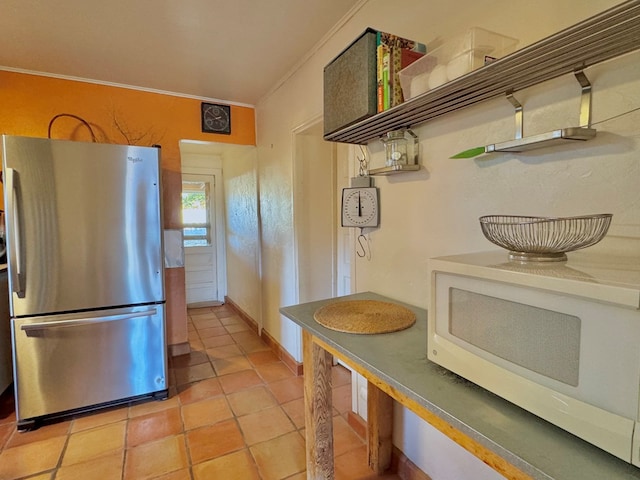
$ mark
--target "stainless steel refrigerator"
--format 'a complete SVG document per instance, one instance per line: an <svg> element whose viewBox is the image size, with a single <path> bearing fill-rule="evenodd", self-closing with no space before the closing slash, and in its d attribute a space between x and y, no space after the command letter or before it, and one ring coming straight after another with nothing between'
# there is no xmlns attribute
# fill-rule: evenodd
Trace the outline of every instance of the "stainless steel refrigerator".
<svg viewBox="0 0 640 480"><path fill-rule="evenodd" d="M30 429L45 419L145 397L167 398L167 369L159 148L90 143L11 136L2 137L2 155L15 397L18 429Z"/></svg>

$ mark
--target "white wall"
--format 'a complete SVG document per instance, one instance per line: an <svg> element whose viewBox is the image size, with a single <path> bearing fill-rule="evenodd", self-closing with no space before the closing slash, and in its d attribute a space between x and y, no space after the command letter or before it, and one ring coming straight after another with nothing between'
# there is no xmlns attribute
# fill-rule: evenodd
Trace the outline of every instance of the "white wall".
<svg viewBox="0 0 640 480"><path fill-rule="evenodd" d="M381 291L397 299L425 307L428 287L425 271L427 259L434 256L494 249L481 233L477 217L489 214L567 216L597 213L614 213L609 234L598 248L604 249L620 242L615 237L640 237L640 167L638 160L640 111L593 127L599 131L597 137L591 141L521 154L497 154L465 160L448 159L452 155L467 148L513 139L513 110L505 99L497 99L462 111L415 129L421 140L421 161L425 171L377 181L381 197L381 228L370 235L374 259L370 262L358 262L358 289ZM640 53L636 53L586 70L593 86L593 123L640 106ZM577 126L580 90L576 80L570 75L515 94L525 106L525 135L540 133L565 126ZM392 279L386 273L393 269L398 273ZM373 155L374 161L382 154Z"/></svg>
<svg viewBox="0 0 640 480"><path fill-rule="evenodd" d="M230 299L261 326L262 322L261 302L259 233L258 191L257 176L257 152L255 147L228 145L222 148L222 163L224 183L226 230L227 294Z"/></svg>
<svg viewBox="0 0 640 480"><path fill-rule="evenodd" d="M392 32L427 43L463 32L471 26L479 25L521 39L520 46L527 45L615 4L615 0L582 2L577 0L565 1L559 6L552 0L528 1L497 0L490 2L473 2L469 0L429 3L418 0L395 1L391 11L388 3L381 0L370 0L362 3L359 9L312 53L306 62L259 102L256 107L262 237L263 311L265 328L288 350L296 356L299 334L298 328L278 313L279 306L296 304L292 195L292 148L291 131L322 113L323 67L369 26ZM420 132L424 157L445 158L470 146L461 140L469 138L465 130L495 120L495 125L482 127L483 137L475 140L485 142L507 140L511 134L513 122L511 107L505 100L492 102L462 113L453 114L425 126ZM436 196L435 204L421 207L415 195L423 195L429 179L428 170L409 177L379 181L385 184L407 184L400 195L394 195L401 205L418 218L431 220L427 209L443 201ZM421 259L394 248L386 253L387 263L399 271L398 281L404 285L400 300L422 300L426 286L423 281L414 282L406 278ZM408 230L382 227L373 240L379 243L386 233L393 232L390 244L399 245L397 237L428 239L443 233L422 227L419 222L411 222ZM366 282L357 288L370 289L372 283L377 286L377 274L385 271L387 264L380 268L372 261L370 269L357 276ZM453 177L445 176L452 182L459 182L455 173L465 163L445 161L444 169ZM452 147L438 153L433 137L440 137ZM579 96L573 85L568 90L576 102ZM407 288L422 289L422 294L407 294ZM451 184L449 188L463 195L458 185ZM446 235L455 235L460 226L454 226ZM495 131L504 136L496 140L489 131ZM454 242L446 241L451 246L461 246L454 237ZM528 128L534 128L535 124L526 119ZM391 205L391 199L384 197L384 204ZM456 203L465 208L459 201L462 197L456 196ZM402 223L401 215L394 219ZM573 108L567 115L574 115ZM445 208L454 208L450 203Z"/></svg>
<svg viewBox="0 0 640 480"><path fill-rule="evenodd" d="M640 112L597 125L598 138L575 147L559 147L522 154L504 154L485 159L451 160L449 156L472 147L508 140L514 135L513 107L504 99L497 99L448 115L413 129L420 137L422 171L395 176L375 178L381 197L381 227L370 234L372 260L356 259L356 291L371 291L426 308L428 287L426 259L438 255L493 249L483 237L476 218L484 214L572 215L607 212L615 214L609 236L598 248L614 249L621 243L640 240L640 147L639 138ZM297 352L299 329L278 314L278 307L295 303L292 210L292 149L290 131L322 111L322 68L368 26L429 43L437 37L448 37L477 25L521 39L520 48L618 3L617 1L541 0L535 2L516 0L430 2L407 0L388 2L369 0L340 28L290 77L256 105L263 237L263 300L265 327L289 352ZM468 465L455 461L460 449L434 430L404 410L398 409L394 442L435 480L497 478L495 473L465 453ZM579 85L570 75L515 94L524 106L525 136L578 124ZM586 72L593 85L593 122L640 106L640 54L635 53L590 69ZM373 164L381 162L382 150L378 142L370 143ZM439 448L426 446L436 442Z"/></svg>

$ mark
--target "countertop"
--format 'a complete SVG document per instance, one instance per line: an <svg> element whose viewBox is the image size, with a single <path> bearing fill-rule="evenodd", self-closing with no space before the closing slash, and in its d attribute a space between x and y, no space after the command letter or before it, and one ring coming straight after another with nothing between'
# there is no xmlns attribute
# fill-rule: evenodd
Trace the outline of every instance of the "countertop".
<svg viewBox="0 0 640 480"><path fill-rule="evenodd" d="M280 312L309 332L417 403L535 479L572 480L619 480L640 479L640 469L623 461L489 392L455 375L426 359L427 325L427 311L371 292L368 292L280 308ZM403 331L374 335L361 335L338 332L326 328L314 321L313 314L319 307L337 301L363 299L380 300L404 305L416 314L417 320L413 326Z"/></svg>

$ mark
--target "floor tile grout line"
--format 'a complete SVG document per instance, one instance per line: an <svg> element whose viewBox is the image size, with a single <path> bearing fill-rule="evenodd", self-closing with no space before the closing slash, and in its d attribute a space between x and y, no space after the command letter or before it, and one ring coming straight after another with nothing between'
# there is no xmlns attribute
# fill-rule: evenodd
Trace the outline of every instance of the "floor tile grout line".
<svg viewBox="0 0 640 480"><path fill-rule="evenodd" d="M129 454L127 446L127 439L129 430L130 416L130 407L127 407L127 413L125 433L125 441L123 451L122 465L121 470L120 479L125 480L127 464Z"/></svg>
<svg viewBox="0 0 640 480"><path fill-rule="evenodd" d="M187 433L184 429L184 421L183 424L183 441L185 450L187 457L187 468L189 472L190 478L193 480L194 478L193 467L194 465L192 459L191 450L189 447L189 443L187 435ZM182 420L182 416L181 414L181 418Z"/></svg>

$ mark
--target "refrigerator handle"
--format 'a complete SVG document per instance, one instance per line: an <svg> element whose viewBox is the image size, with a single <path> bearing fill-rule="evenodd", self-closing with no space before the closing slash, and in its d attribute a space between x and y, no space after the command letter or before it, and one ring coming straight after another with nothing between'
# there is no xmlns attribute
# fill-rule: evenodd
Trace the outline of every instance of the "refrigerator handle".
<svg viewBox="0 0 640 480"><path fill-rule="evenodd" d="M29 335L29 333L37 330L41 330L53 328L68 327L96 324L114 321L126 320L141 317L154 316L157 312L157 308L151 308L147 310L137 312L113 315L110 316L82 318L45 322L24 324L19 327Z"/></svg>
<svg viewBox="0 0 640 480"><path fill-rule="evenodd" d="M12 291L20 298L24 298L25 294L23 267L24 264L20 242L20 225L18 213L19 209L18 199L19 195L19 191L18 187L19 183L17 172L12 168L5 168L5 173L4 180L7 190L7 212L10 214L4 217L12 223L6 228L11 231L10 246L10 254L8 255L10 266Z"/></svg>

